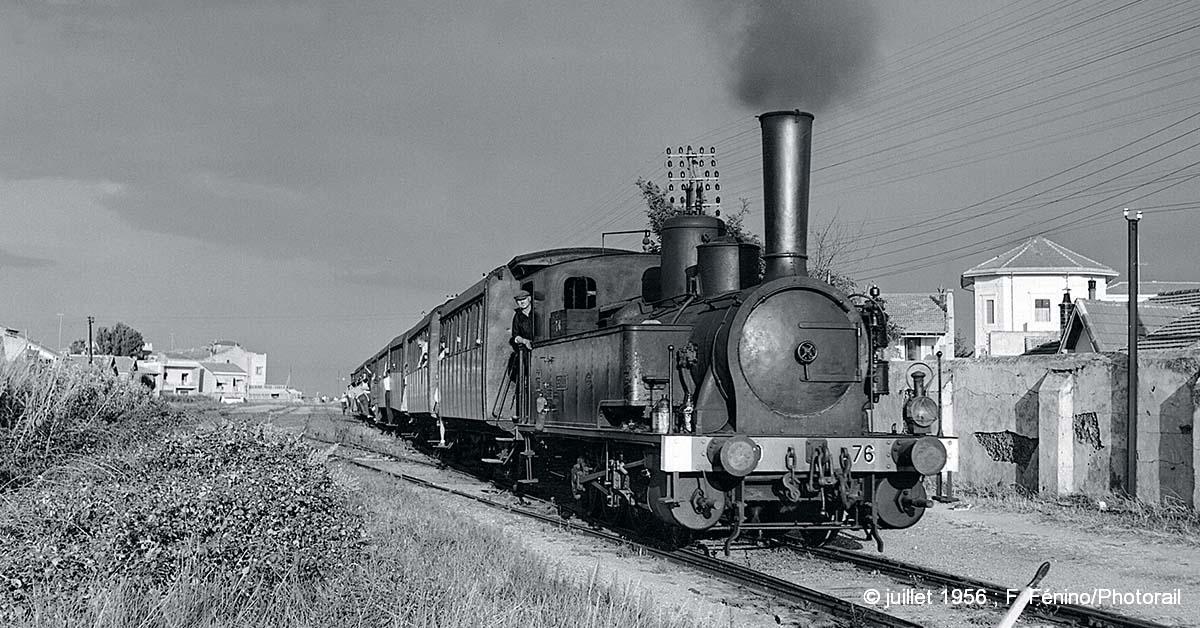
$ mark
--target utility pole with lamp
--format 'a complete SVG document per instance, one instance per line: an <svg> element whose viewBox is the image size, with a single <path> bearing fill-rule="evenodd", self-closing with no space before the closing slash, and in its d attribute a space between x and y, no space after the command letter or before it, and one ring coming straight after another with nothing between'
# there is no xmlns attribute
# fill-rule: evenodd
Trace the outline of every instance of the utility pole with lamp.
<svg viewBox="0 0 1200 628"><path fill-rule="evenodd" d="M1128 226L1128 261L1129 283L1128 315L1127 420L1127 446L1126 469L1127 475L1126 492L1128 497L1136 499L1137 495L1138 391L1138 309L1137 305L1139 290L1139 250L1138 225L1142 217L1142 211L1131 212L1127 207L1123 212Z"/></svg>

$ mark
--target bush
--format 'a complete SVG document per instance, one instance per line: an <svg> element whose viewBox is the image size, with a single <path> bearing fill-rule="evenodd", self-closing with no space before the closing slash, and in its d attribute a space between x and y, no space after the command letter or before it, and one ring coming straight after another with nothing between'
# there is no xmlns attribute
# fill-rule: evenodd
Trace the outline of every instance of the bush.
<svg viewBox="0 0 1200 628"><path fill-rule="evenodd" d="M49 468L81 454L92 452L117 442L148 437L173 420L165 405L153 397L145 387L102 370L61 363L49 364L19 360L0 364L0 490L17 486Z"/></svg>
<svg viewBox="0 0 1200 628"><path fill-rule="evenodd" d="M344 491L334 484L324 466L296 439L265 428L225 426L205 433L174 435L126 454L51 473L0 506L0 545L9 549L0 558L0 606L16 609L31 598L84 598L95 593L89 583L127 581L131 587L160 589L180 582L233 577L259 588L289 579L316 580L328 572L339 570L355 558L361 534L361 518L354 512Z"/></svg>

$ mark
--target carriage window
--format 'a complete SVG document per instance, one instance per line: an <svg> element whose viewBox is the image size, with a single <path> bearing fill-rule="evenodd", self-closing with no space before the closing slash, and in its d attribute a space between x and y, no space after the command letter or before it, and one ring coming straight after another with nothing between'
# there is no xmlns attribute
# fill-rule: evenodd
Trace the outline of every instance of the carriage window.
<svg viewBox="0 0 1200 628"><path fill-rule="evenodd" d="M595 280L589 277L569 277L564 284L564 309L592 309L596 307L596 285Z"/></svg>

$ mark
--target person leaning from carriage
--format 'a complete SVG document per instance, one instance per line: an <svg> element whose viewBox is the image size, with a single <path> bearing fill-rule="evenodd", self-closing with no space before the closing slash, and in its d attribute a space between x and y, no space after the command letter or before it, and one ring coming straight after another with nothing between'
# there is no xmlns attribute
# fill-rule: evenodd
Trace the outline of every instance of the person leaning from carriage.
<svg viewBox="0 0 1200 628"><path fill-rule="evenodd" d="M516 391L514 397L515 419L520 420L526 418L527 413L522 404L525 400L525 391L527 387L530 364L530 353L535 332L535 321L532 306L532 296L529 291L521 290L514 295L515 306L511 327L510 343L512 350L508 365L508 375Z"/></svg>

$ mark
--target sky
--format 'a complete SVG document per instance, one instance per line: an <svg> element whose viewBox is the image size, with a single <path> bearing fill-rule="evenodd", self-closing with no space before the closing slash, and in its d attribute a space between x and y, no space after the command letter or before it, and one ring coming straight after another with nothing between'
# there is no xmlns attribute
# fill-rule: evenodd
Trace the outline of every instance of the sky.
<svg viewBox="0 0 1200 628"><path fill-rule="evenodd" d="M502 2L23 0L0 4L0 293L0 323L55 347L86 336L86 318L135 326L159 349L198 347L227 338L269 355L268 380L316 393L340 391L348 371L416 321L422 313L522 251L600 243L601 233L646 225L635 182L640 176L666 185L665 146L697 144L716 148L726 211L748 203L747 226L762 234L758 112L797 108L815 113L811 226L832 236L838 269L886 293L955 289L959 330L971 338L971 293L958 288L961 272L1039 234L1125 273L1125 207L1142 208L1142 274L1145 279L1197 280L1199 197L1200 7L1186 1L1085 1L719 2L695 0L589 3ZM605 242L637 249L641 236L615 236Z"/></svg>

